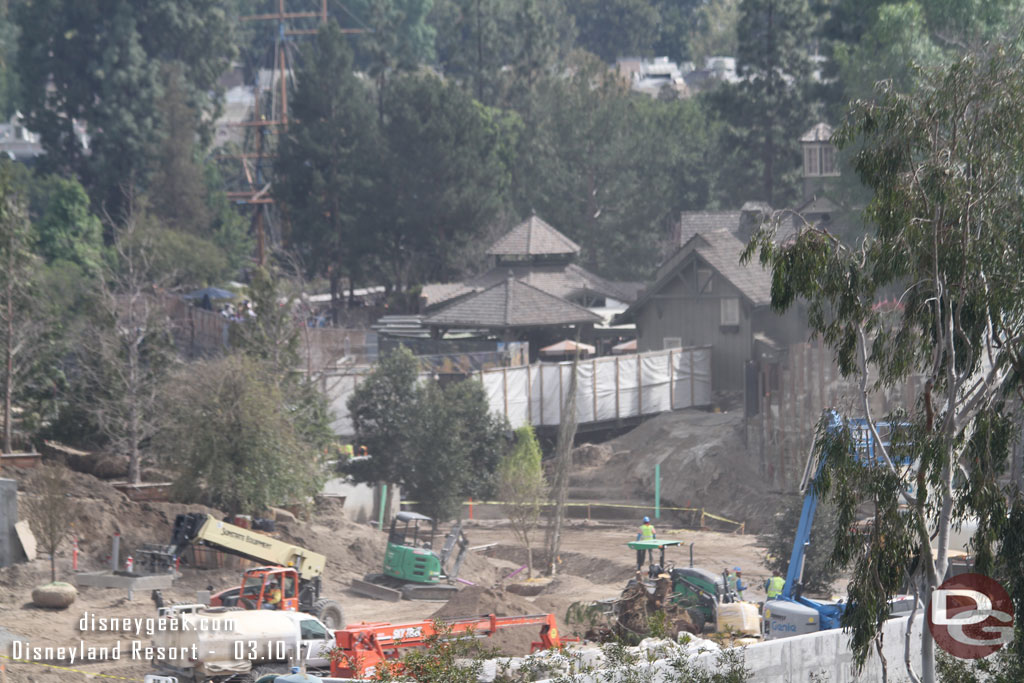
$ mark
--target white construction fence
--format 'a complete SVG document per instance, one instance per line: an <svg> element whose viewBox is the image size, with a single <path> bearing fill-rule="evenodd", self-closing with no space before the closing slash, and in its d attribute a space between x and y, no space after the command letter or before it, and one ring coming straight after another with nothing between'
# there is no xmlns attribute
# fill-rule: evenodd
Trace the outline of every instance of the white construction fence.
<svg viewBox="0 0 1024 683"><path fill-rule="evenodd" d="M711 347L692 347L582 360L577 364L576 420L580 424L627 418L711 404ZM484 370L472 374L483 383L491 411L508 419L513 428L526 424L555 426L560 423L562 410L570 385L573 362L560 362ZM348 399L369 370L367 366L339 372L322 373L319 381L328 400L333 419L331 427L335 434L349 436L354 433L347 406Z"/></svg>
<svg viewBox="0 0 1024 683"><path fill-rule="evenodd" d="M694 347L663 350L632 355L602 357L580 361L577 365L577 381L575 409L577 423L590 423L633 417L710 404L712 400L711 387L711 347ZM567 395L570 389L573 363L568 361L486 370L479 372L492 411L507 418L513 428L529 423L535 426L560 424Z"/></svg>

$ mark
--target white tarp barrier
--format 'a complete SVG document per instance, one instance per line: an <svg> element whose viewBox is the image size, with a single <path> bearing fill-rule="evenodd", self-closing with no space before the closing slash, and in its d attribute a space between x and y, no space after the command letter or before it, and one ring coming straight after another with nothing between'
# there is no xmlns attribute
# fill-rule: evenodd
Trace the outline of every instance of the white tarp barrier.
<svg viewBox="0 0 1024 683"><path fill-rule="evenodd" d="M630 355L602 357L580 361L577 370L576 418L578 423L589 423L631 417L711 404L711 347L681 348ZM570 385L572 362L560 362L484 370L476 375L482 382L491 411L507 418L514 428L529 423L536 425L558 425ZM332 417L332 431L338 435L350 436L354 433L347 405L348 399L370 368L360 368L341 374L323 374L320 379L323 392L327 396Z"/></svg>
<svg viewBox="0 0 1024 683"><path fill-rule="evenodd" d="M665 350L633 355L603 357L579 361L577 369L577 389L575 407L577 422L586 423L657 413L711 403L711 347L696 347ZM492 411L507 418L514 428L529 423L536 425L557 425L570 388L572 362L564 362L485 370L480 374Z"/></svg>

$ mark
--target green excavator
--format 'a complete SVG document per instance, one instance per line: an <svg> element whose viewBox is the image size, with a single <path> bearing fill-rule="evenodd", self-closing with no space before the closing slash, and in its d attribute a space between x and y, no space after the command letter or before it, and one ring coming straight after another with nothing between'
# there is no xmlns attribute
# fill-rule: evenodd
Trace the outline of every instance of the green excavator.
<svg viewBox="0 0 1024 683"><path fill-rule="evenodd" d="M351 587L354 592L373 598L396 602L402 599L443 601L449 599L458 588L456 581L469 544L458 522L445 537L440 550L433 548L438 526L432 518L415 512L403 511L397 514L391 524L385 555L383 572L367 574L362 580L354 580Z"/></svg>

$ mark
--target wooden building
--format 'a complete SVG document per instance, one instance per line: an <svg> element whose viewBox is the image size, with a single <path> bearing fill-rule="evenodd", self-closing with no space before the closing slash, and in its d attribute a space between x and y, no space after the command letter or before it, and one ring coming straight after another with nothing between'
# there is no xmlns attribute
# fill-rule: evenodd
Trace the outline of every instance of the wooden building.
<svg viewBox="0 0 1024 683"><path fill-rule="evenodd" d="M749 363L775 362L778 350L806 337L806 328L795 311L781 317L770 309L770 276L757 262L741 266L740 257L745 245L727 228L692 235L659 269L655 281L624 314L637 324L639 351L706 345L712 346L712 386L716 392L743 392L748 384Z"/></svg>

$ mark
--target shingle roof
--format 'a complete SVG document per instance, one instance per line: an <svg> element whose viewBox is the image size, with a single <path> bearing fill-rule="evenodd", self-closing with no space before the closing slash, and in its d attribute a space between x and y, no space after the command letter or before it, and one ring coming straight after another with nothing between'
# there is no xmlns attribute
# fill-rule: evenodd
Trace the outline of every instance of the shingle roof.
<svg viewBox="0 0 1024 683"><path fill-rule="evenodd" d="M588 310L509 276L484 290L457 300L423 320L426 325L444 327L448 326L496 329L545 326L600 322L602 318Z"/></svg>
<svg viewBox="0 0 1024 683"><path fill-rule="evenodd" d="M506 279L511 271L514 278L560 298L566 299L582 293L591 293L628 303L635 300L642 286L638 283L609 281L588 271L577 264L548 264L512 263L499 266L463 282L427 284L423 287L421 295L427 308L431 308L473 292L478 292Z"/></svg>
<svg viewBox="0 0 1024 683"><path fill-rule="evenodd" d="M491 246L487 251L487 255L509 256L554 255L570 255L578 253L581 247L540 218L534 215L512 229Z"/></svg>
<svg viewBox="0 0 1024 683"><path fill-rule="evenodd" d="M659 267L658 275L654 283L643 291L636 301L630 306L625 315L629 316L660 290L695 253L737 288L753 306L770 305L771 278L770 273L762 268L756 260L746 265L740 265L740 257L745 247L744 243L727 229L720 229L694 235Z"/></svg>
<svg viewBox="0 0 1024 683"><path fill-rule="evenodd" d="M823 122L819 122L801 136L800 143L826 142L830 141L833 133L833 128L828 124Z"/></svg>
<svg viewBox="0 0 1024 683"><path fill-rule="evenodd" d="M423 300L424 306L428 308L478 290L462 282L455 282L451 283L433 283L424 285L421 290L421 299Z"/></svg>
<svg viewBox="0 0 1024 683"><path fill-rule="evenodd" d="M692 250L698 254L710 265L731 283L755 306L769 305L771 300L771 275L755 260L745 265L740 265L740 257L745 247L744 243L727 230L717 230L698 235L693 238Z"/></svg>
<svg viewBox="0 0 1024 683"><path fill-rule="evenodd" d="M474 287L485 288L505 279L511 271L514 278L527 283L557 297L567 298L586 291L627 302L632 300L629 290L592 273L576 264L528 264L524 263L499 266L483 274L467 280L466 284Z"/></svg>
<svg viewBox="0 0 1024 683"><path fill-rule="evenodd" d="M688 211L680 213L677 247L686 243L693 235L723 229L736 230L740 223L741 211Z"/></svg>

